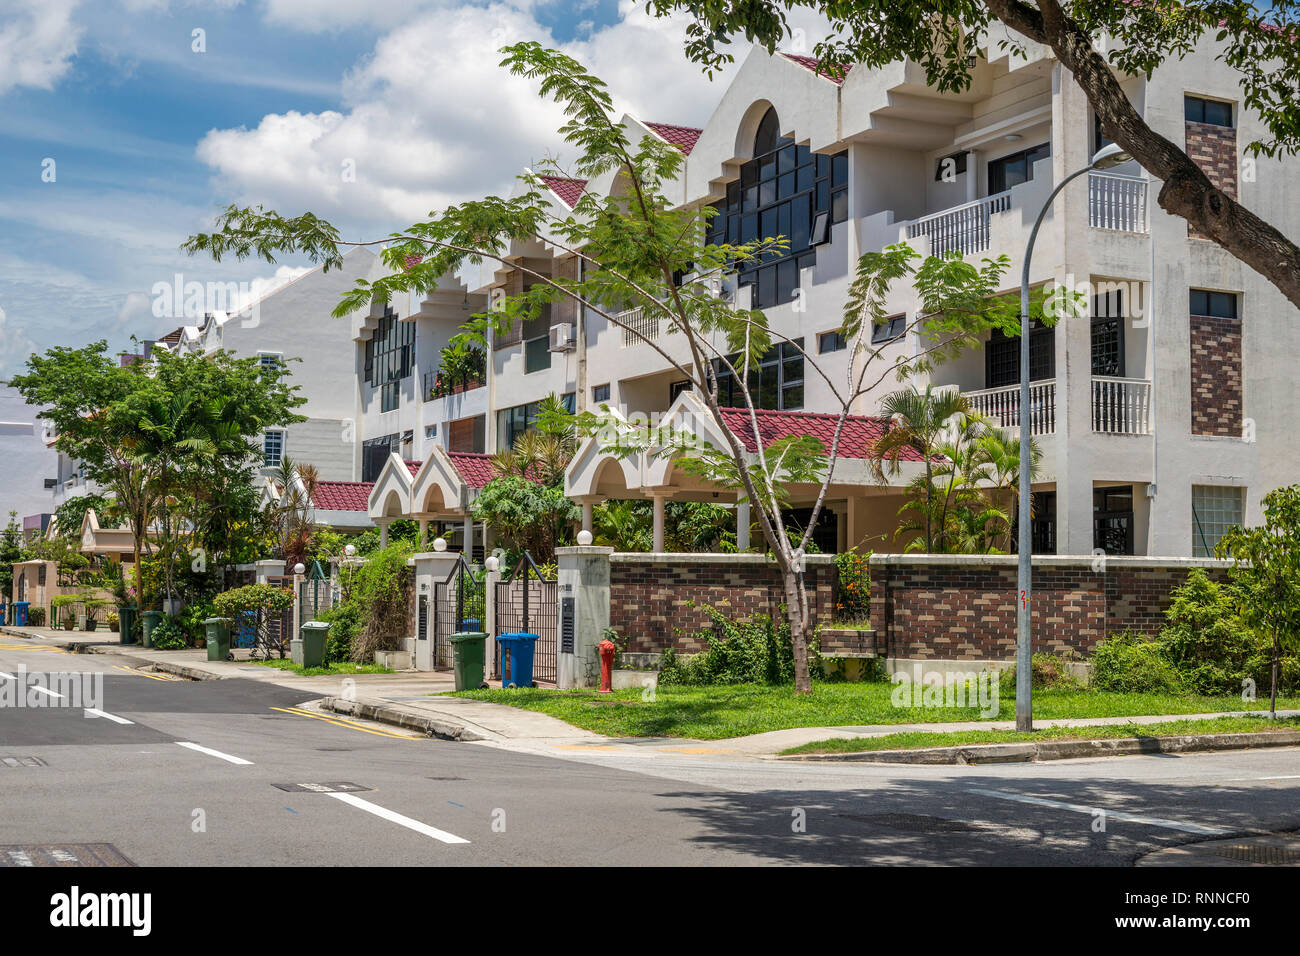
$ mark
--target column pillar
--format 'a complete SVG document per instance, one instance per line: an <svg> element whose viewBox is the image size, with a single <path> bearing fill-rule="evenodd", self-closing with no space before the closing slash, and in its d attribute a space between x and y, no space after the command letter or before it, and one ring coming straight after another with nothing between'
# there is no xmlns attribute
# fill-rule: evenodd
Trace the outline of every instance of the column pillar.
<svg viewBox="0 0 1300 956"><path fill-rule="evenodd" d="M590 532L593 532L593 523L594 505L592 501L585 499L582 503L582 530Z"/></svg>
<svg viewBox="0 0 1300 956"><path fill-rule="evenodd" d="M664 552L665 529L665 506L666 496L656 493L653 498L653 552L660 553Z"/></svg>
<svg viewBox="0 0 1300 956"><path fill-rule="evenodd" d="M736 521L737 551L742 552L749 551L750 545L751 505L747 500L736 503Z"/></svg>
<svg viewBox="0 0 1300 956"><path fill-rule="evenodd" d="M473 546L474 526L471 514L467 511L464 517L463 526L463 552L467 560L472 560L473 552Z"/></svg>
<svg viewBox="0 0 1300 956"><path fill-rule="evenodd" d="M388 542L388 530L389 520L385 519L378 522L380 530L380 547L383 548L387 546Z"/></svg>
<svg viewBox="0 0 1300 956"><path fill-rule="evenodd" d="M429 521L427 518L420 518L418 521L419 532L418 530L417 550L423 550L426 544Z"/></svg>
<svg viewBox="0 0 1300 956"><path fill-rule="evenodd" d="M600 666L597 646L603 639L610 622L610 596L611 578L610 559L613 549L608 547L579 546L556 549L558 572L557 686L561 689L597 686ZM571 645L565 635L572 635Z"/></svg>

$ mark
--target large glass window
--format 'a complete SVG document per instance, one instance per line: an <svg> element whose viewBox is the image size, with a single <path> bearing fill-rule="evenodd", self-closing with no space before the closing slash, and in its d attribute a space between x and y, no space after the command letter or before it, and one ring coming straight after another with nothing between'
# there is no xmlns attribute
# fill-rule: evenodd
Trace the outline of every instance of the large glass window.
<svg viewBox="0 0 1300 956"><path fill-rule="evenodd" d="M534 426L540 402L530 402L497 411L497 450L507 450L513 447L515 439ZM572 414L575 410L575 393L570 392L561 396L562 405Z"/></svg>
<svg viewBox="0 0 1300 956"><path fill-rule="evenodd" d="M1237 295L1230 293L1191 289L1189 293L1189 311L1191 315L1234 319L1238 318Z"/></svg>
<svg viewBox="0 0 1300 956"><path fill-rule="evenodd" d="M1192 519L1193 555L1199 557L1214 557L1217 544L1228 528L1243 525L1244 499L1243 488L1234 486L1194 486L1192 488Z"/></svg>
<svg viewBox="0 0 1300 956"><path fill-rule="evenodd" d="M787 410L804 408L804 358L801 351L803 340L797 339L792 343L779 343L764 355L757 368L750 368L748 387L751 400L756 408ZM744 407L744 396L734 374L719 361L715 359L715 372L718 380L719 402L722 407ZM728 356L731 366L738 366L739 355Z"/></svg>
<svg viewBox="0 0 1300 956"><path fill-rule="evenodd" d="M284 432L276 429L265 432L263 445L264 461L264 467L278 467L283 460Z"/></svg>
<svg viewBox="0 0 1300 956"><path fill-rule="evenodd" d="M1050 143L1044 143L988 162L988 191L990 195L1003 192L1015 186L1033 179L1033 164L1050 155Z"/></svg>
<svg viewBox="0 0 1300 956"><path fill-rule="evenodd" d="M1020 337L1008 337L998 329L994 329L985 350L986 366L986 388L1006 387L1018 383L1020 378ZM1031 329L1030 342L1030 381L1036 381L1055 378L1054 365L1055 353L1053 328L1040 327Z"/></svg>
<svg viewBox="0 0 1300 956"><path fill-rule="evenodd" d="M365 377L372 387L381 390L381 411L390 411L396 409L400 402L400 381L412 374L415 358L415 322L400 322L391 308L386 308L385 312L365 346Z"/></svg>
<svg viewBox="0 0 1300 956"><path fill-rule="evenodd" d="M362 474L362 481L375 481L392 451L401 451L401 433L394 433L380 438L363 441Z"/></svg>
<svg viewBox="0 0 1300 956"><path fill-rule="evenodd" d="M751 242L766 238L785 237L788 249L764 256L762 260L746 263L740 271L739 285L752 286L753 306L760 309L792 301L799 281L799 269L815 265L814 245L829 240L829 224L848 218L848 152L833 155L813 154L807 145L796 145L792 139L778 136L779 124L775 111L770 109L760 123L754 146L754 158L741 167L738 179L728 184L725 199L713 205L717 212L708 226L708 241L715 244Z"/></svg>

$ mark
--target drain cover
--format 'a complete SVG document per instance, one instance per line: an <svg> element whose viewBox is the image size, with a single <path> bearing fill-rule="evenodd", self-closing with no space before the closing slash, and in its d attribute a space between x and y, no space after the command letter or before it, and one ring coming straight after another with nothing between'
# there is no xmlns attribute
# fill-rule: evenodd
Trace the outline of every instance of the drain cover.
<svg viewBox="0 0 1300 956"><path fill-rule="evenodd" d="M49 844L0 846L0 867L129 867L135 865L111 844L105 843L83 844Z"/></svg>
<svg viewBox="0 0 1300 956"><path fill-rule="evenodd" d="M973 831L973 827L963 822L925 815L894 813L867 815L837 814L837 816L854 821L880 825L911 832L925 833L946 832L964 832Z"/></svg>
<svg viewBox="0 0 1300 956"><path fill-rule="evenodd" d="M287 792L311 792L324 793L369 791L374 789L353 783L345 782L331 782L329 783L283 783L273 784L274 787Z"/></svg>
<svg viewBox="0 0 1300 956"><path fill-rule="evenodd" d="M1270 865L1300 865L1300 852L1280 846L1252 844L1236 844L1216 847L1210 851L1213 855L1234 861Z"/></svg>
<svg viewBox="0 0 1300 956"><path fill-rule="evenodd" d="M22 757L8 756L4 756L0 758L0 765L11 768L34 767L41 767L48 765L42 758L30 756Z"/></svg>

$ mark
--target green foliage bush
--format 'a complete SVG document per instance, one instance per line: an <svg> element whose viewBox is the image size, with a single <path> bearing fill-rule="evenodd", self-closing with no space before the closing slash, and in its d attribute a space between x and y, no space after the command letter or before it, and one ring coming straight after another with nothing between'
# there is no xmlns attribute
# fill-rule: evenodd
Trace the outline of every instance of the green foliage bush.
<svg viewBox="0 0 1300 956"><path fill-rule="evenodd" d="M42 606L30 606L28 612L28 624L37 627L43 627L46 622L46 609Z"/></svg>
<svg viewBox="0 0 1300 956"><path fill-rule="evenodd" d="M361 626L361 613L358 604L353 601L345 601L320 613L318 619L330 624L325 647L325 664L348 662L352 659L353 641Z"/></svg>
<svg viewBox="0 0 1300 956"><path fill-rule="evenodd" d="M1238 596L1234 588L1211 580L1202 568L1191 569L1186 583L1172 592L1172 603L1166 613L1168 623L1160 632L1159 641L1162 655L1173 665L1189 688L1197 693L1209 695L1239 693L1245 678L1254 679L1260 687L1268 685L1271 662L1271 643L1268 637L1253 631L1240 616Z"/></svg>
<svg viewBox="0 0 1300 956"><path fill-rule="evenodd" d="M836 620L847 622L867 622L870 616L870 589L869 566L870 553L860 554L854 550L837 554L834 559L837 571Z"/></svg>
<svg viewBox="0 0 1300 956"><path fill-rule="evenodd" d="M165 650L185 648L189 643L186 631L176 617L163 617L154 627L151 633L151 640L155 648Z"/></svg>
<svg viewBox="0 0 1300 956"><path fill-rule="evenodd" d="M1069 670L1069 659L1063 656L1044 653L1035 653L1031 657L1032 689L1078 689L1081 683ZM1017 667L1013 665L1000 671L998 675L1000 684L999 691L1001 695L1014 697L1015 692Z"/></svg>
<svg viewBox="0 0 1300 956"><path fill-rule="evenodd" d="M1140 633L1124 631L1115 634L1098 645L1093 658L1092 686L1097 689L1125 693L1177 693L1185 691L1185 686L1174 666L1162 655L1159 643Z"/></svg>
<svg viewBox="0 0 1300 956"><path fill-rule="evenodd" d="M707 607L715 627L700 633L708 642L708 650L683 660L670 649L664 652L659 661L659 683L666 685L687 685L696 686L750 683L765 684L792 684L794 680L793 651L788 621L774 622L766 616L759 616L750 621L732 622L714 608ZM820 674L820 658L815 639L809 641L809 665L811 673Z"/></svg>

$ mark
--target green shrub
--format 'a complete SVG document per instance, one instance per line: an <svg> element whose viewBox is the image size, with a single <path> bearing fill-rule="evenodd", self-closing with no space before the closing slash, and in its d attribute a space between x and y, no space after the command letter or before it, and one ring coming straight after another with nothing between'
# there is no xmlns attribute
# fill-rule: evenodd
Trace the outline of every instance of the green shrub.
<svg viewBox="0 0 1300 956"><path fill-rule="evenodd" d="M351 660L354 639L361 626L361 611L356 602L346 601L321 612L317 619L330 624L325 647L325 664L346 662Z"/></svg>
<svg viewBox="0 0 1300 956"><path fill-rule="evenodd" d="M31 606L28 610L28 624L37 627L43 627L46 622L46 609L42 606Z"/></svg>
<svg viewBox="0 0 1300 956"><path fill-rule="evenodd" d="M764 684L791 684L794 679L793 651L788 621L775 622L763 615L748 621L732 622L714 608L706 608L715 625L700 634L708 643L708 650L683 660L669 649L660 658L660 684L700 686L749 683ZM815 639L809 641L809 669L814 674L820 674L821 663Z"/></svg>
<svg viewBox="0 0 1300 956"><path fill-rule="evenodd" d="M1031 657L1032 685L1033 690L1046 689L1079 689L1081 685L1079 680L1071 673L1068 666L1070 662L1065 656L1042 653L1035 653ZM1013 665L1000 671L998 675L1000 685L999 691L1002 696L1015 694L1017 668Z"/></svg>
<svg viewBox="0 0 1300 956"><path fill-rule="evenodd" d="M151 639L154 647L161 650L179 649L188 646L187 633L175 617L163 617L154 627L151 633Z"/></svg>
<svg viewBox="0 0 1300 956"><path fill-rule="evenodd" d="M1231 694L1241 691L1245 678L1253 679L1258 686L1268 686L1271 667L1271 640L1250 627L1240 616L1238 597L1234 588L1211 580L1202 568L1193 568L1185 584L1173 590L1171 604L1166 613L1168 624L1160 631L1159 642L1162 655L1174 666L1189 689L1204 695Z"/></svg>
<svg viewBox="0 0 1300 956"><path fill-rule="evenodd" d="M836 620L844 622L868 622L870 617L870 590L869 567L870 553L860 554L854 550L835 555L834 560L837 571L836 604Z"/></svg>
<svg viewBox="0 0 1300 956"><path fill-rule="evenodd" d="M1160 645L1143 634L1126 631L1114 634L1098 645L1093 658L1092 685L1095 689L1127 693L1159 692L1174 693L1184 691L1185 687L1174 667L1161 653Z"/></svg>

